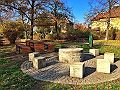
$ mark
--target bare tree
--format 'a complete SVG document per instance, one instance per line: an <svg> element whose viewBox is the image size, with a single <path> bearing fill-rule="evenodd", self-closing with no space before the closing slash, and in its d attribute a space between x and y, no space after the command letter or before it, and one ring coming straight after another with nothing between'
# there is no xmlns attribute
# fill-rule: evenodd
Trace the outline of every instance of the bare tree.
<svg viewBox="0 0 120 90"><path fill-rule="evenodd" d="M109 38L108 34L110 29L110 22L111 14L111 10L114 5L120 1L118 0L90 0L89 2L90 8L91 6L89 13L87 13L85 17L87 23L88 21L90 26L91 24L91 20L97 15L104 12L107 12L107 14L105 18L106 18L107 26L107 27L106 33L105 40L108 40L108 36Z"/></svg>
<svg viewBox="0 0 120 90"><path fill-rule="evenodd" d="M14 13L14 11L12 10L8 10L7 8L0 6L0 23L3 23L3 21L10 20L12 17L13 19Z"/></svg>
<svg viewBox="0 0 120 90"><path fill-rule="evenodd" d="M108 6L108 10L107 23L107 27L105 40L108 40L109 38L110 25L110 23L111 19L110 21L111 15L111 7L112 9L113 5L116 5L114 4L118 2L118 0L107 0Z"/></svg>
<svg viewBox="0 0 120 90"><path fill-rule="evenodd" d="M5 10L15 10L18 14L22 16L23 21L26 20L26 21L24 22L29 21L29 23L31 26L31 39L33 39L33 28L35 24L36 19L38 18L39 14L43 13L45 11L49 12L50 15L51 13L51 17L52 15L55 21L55 28L57 33L58 33L57 28L58 25L57 20L63 17L68 17L69 14L70 16L70 11L67 10L69 9L65 7L64 3L59 0L1 0L0 3L0 7L4 7L8 9Z"/></svg>
<svg viewBox="0 0 120 90"><path fill-rule="evenodd" d="M33 34L34 20L35 20L37 15L40 13L42 13L40 12L44 9L45 3L48 1L46 0L1 0L0 2L0 6L5 7L8 9L15 10L19 13L17 14L19 14L25 17L27 21L30 21L31 29L31 39L33 39Z"/></svg>
<svg viewBox="0 0 120 90"><path fill-rule="evenodd" d="M61 22L59 21L64 21L66 19L71 20L69 19L73 18L73 16L69 7L64 4L66 3L64 3L59 0L49 0L48 5L49 9L48 10L50 16L54 19L55 23L55 29L58 39L59 37L58 24L59 23Z"/></svg>

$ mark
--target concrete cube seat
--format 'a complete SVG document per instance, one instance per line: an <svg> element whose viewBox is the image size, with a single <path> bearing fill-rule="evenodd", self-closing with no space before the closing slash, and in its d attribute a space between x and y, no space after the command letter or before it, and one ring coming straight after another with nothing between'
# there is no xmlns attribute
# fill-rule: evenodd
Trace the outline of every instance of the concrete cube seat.
<svg viewBox="0 0 120 90"><path fill-rule="evenodd" d="M36 69L40 69L46 66L45 57L38 56L40 57L35 57L33 63L33 67Z"/></svg>
<svg viewBox="0 0 120 90"><path fill-rule="evenodd" d="M99 49L90 49L89 52L90 53L95 56L98 56L99 54Z"/></svg>
<svg viewBox="0 0 120 90"><path fill-rule="evenodd" d="M114 53L110 53L106 52L105 54L104 52L104 58L105 60L109 60L111 62L109 63L114 63Z"/></svg>
<svg viewBox="0 0 120 90"><path fill-rule="evenodd" d="M104 59L97 59L97 72L108 73L110 73L110 62L108 60Z"/></svg>
<svg viewBox="0 0 120 90"><path fill-rule="evenodd" d="M84 63L82 62L74 62L74 63L70 65L70 76L73 77L83 78L84 72Z"/></svg>
<svg viewBox="0 0 120 90"><path fill-rule="evenodd" d="M33 61L35 57L38 57L39 56L39 52L31 52L33 53L29 53L29 61Z"/></svg>

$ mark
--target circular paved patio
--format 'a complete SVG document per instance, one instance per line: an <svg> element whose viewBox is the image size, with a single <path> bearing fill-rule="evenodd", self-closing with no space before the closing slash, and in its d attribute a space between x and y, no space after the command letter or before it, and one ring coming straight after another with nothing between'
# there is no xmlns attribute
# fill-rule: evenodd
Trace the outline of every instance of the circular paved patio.
<svg viewBox="0 0 120 90"><path fill-rule="evenodd" d="M77 85L84 84L92 84L99 83L103 82L110 81L120 78L120 60L115 61L114 65L113 63L111 67L112 69L110 74L108 74L100 73L96 72L96 59L99 58L103 58L103 55L99 56L96 57L91 59L89 55L88 53L88 55L86 54L84 59L85 65L85 70L84 77L83 79L70 77L69 72L69 64L61 63L59 63L58 58L57 60L56 55L54 55L50 58L48 58L46 62L47 62L47 67L37 70L35 70L32 66L31 62L27 61L24 62L21 66L21 70L25 73L29 75L38 80L48 81L56 83L73 84Z"/></svg>

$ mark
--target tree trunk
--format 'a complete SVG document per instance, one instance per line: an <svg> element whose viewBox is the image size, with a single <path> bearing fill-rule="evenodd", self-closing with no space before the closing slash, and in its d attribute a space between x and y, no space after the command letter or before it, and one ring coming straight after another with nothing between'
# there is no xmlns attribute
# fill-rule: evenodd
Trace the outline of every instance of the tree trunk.
<svg viewBox="0 0 120 90"><path fill-rule="evenodd" d="M31 40L33 40L33 33L34 21L34 6L35 2L36 1L32 0L31 11Z"/></svg>
<svg viewBox="0 0 120 90"><path fill-rule="evenodd" d="M57 35L57 39L59 39L59 34L57 26L57 4L55 2L54 12L55 18L56 16L55 26L55 30Z"/></svg>
<svg viewBox="0 0 120 90"><path fill-rule="evenodd" d="M108 40L109 39L109 35L110 25L110 20L108 20L107 23L107 27L105 40Z"/></svg>
<svg viewBox="0 0 120 90"><path fill-rule="evenodd" d="M112 4L111 0L108 0L109 6L109 11L107 19L108 19L107 22L107 27L105 40L108 40L109 38L109 33L110 27L110 23L111 11L111 2Z"/></svg>
<svg viewBox="0 0 120 90"><path fill-rule="evenodd" d="M33 40L33 21L31 19L31 35L30 33L31 37L30 39Z"/></svg>
<svg viewBox="0 0 120 90"><path fill-rule="evenodd" d="M57 26L57 21L55 21L55 30L57 35L57 39L59 39L59 34Z"/></svg>

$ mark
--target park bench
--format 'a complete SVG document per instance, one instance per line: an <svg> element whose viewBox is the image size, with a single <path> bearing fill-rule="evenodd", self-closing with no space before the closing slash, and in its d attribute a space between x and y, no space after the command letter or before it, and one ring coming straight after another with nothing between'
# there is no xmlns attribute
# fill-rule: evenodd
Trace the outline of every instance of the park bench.
<svg viewBox="0 0 120 90"><path fill-rule="evenodd" d="M49 42L45 42L47 43L44 43L45 47L45 51L49 53L49 52L53 52L55 49L55 44Z"/></svg>
<svg viewBox="0 0 120 90"><path fill-rule="evenodd" d="M33 48L35 52L37 52L44 53L45 51L45 47L43 43L39 44L41 43L37 44L35 44Z"/></svg>
<svg viewBox="0 0 120 90"><path fill-rule="evenodd" d="M23 44L16 44L16 51L19 53L30 53L31 52L31 48L27 46L26 46Z"/></svg>
<svg viewBox="0 0 120 90"><path fill-rule="evenodd" d="M46 42L42 40L41 41L35 40L26 40L26 44L17 43L16 46L16 51L19 53L23 53L32 52L30 51L34 52L38 52L42 53L49 52L53 52L55 47L55 45L53 43L49 42L46 41Z"/></svg>

